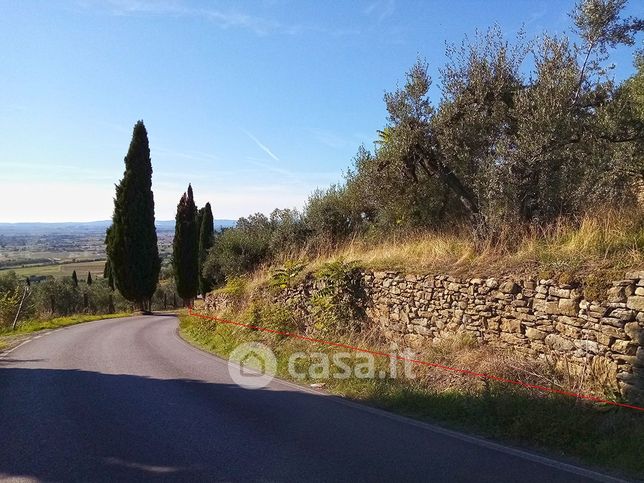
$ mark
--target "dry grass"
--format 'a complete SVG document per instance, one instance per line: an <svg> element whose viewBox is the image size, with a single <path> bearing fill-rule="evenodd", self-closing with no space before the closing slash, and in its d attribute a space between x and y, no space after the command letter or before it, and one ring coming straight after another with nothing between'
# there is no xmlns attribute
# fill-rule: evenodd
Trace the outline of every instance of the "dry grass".
<svg viewBox="0 0 644 483"><path fill-rule="evenodd" d="M466 230L456 229L451 232L417 232L393 235L384 239L374 240L358 237L337 248L314 253L304 250L298 253L283 254L282 260L307 260L307 272L313 272L326 262L339 258L349 261L358 261L362 267L375 270L397 270L409 273L436 273L460 276L500 276L509 275L548 278L560 278L564 281L592 274L596 277L608 279L623 277L624 270L644 268L644 210L633 212L605 211L586 215L576 220L562 220L545 228L512 226L483 240L477 239ZM255 281L265 279L270 268L265 266L250 277Z"/></svg>

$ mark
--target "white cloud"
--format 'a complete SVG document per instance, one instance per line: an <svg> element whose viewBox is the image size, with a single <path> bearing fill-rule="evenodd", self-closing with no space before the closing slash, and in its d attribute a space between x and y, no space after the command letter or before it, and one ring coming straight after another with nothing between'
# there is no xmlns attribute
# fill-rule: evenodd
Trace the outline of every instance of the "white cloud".
<svg viewBox="0 0 644 483"><path fill-rule="evenodd" d="M256 138L253 134L249 132L244 130L244 132L250 139L254 141L257 146L267 154L274 160L276 161L280 161L280 159L264 144Z"/></svg>

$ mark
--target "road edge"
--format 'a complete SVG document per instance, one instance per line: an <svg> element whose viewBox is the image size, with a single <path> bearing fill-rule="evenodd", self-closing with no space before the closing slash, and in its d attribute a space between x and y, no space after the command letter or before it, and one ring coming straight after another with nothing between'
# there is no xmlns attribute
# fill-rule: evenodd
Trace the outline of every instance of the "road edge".
<svg viewBox="0 0 644 483"><path fill-rule="evenodd" d="M314 395L323 397L336 403L383 417L405 424L411 425L425 430L447 436L485 448L490 449L537 463L600 482L610 483L625 482L629 481L620 476L583 467L576 464L558 460L550 456L543 455L530 451L514 447L479 436L472 435L443 427L439 425L415 419L344 398L327 392L323 390L315 389L273 376L273 381L292 389ZM175 337L189 348L222 364L238 366L237 364L195 345L181 335L179 324L174 331Z"/></svg>

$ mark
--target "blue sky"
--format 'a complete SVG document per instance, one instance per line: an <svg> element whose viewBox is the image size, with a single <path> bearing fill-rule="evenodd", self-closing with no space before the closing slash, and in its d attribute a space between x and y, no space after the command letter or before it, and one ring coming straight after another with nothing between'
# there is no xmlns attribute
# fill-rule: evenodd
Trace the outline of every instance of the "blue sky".
<svg viewBox="0 0 644 483"><path fill-rule="evenodd" d="M445 41L460 42L464 36L497 23L511 36L524 24L530 38L545 31L562 32L571 28L567 15L573 1L495 0L437 1L368 0L364 2L286 0L240 1L134 0L0 0L0 222L33 221L84 221L110 218L114 183L120 179L133 124L143 118L148 130L152 153L157 219L172 219L181 194L192 181L198 205L210 200L216 218L234 218L255 212L269 213L274 207L301 207L312 190L339 181L361 142L369 146L385 121L383 91L393 89L419 55L425 57L435 78L444 60ZM632 74L632 51L621 49L613 58L618 79ZM643 15L642 2L632 0L627 13ZM432 97L440 98L435 84Z"/></svg>

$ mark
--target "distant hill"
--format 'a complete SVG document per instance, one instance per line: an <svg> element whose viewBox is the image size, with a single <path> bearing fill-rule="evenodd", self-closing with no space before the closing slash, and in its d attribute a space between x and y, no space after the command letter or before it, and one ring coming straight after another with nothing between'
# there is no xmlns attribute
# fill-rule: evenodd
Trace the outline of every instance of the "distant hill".
<svg viewBox="0 0 644 483"><path fill-rule="evenodd" d="M84 222L71 222L37 223L30 222L22 223L0 223L0 235L28 235L56 233L75 234L79 234L104 233L108 226L112 223L109 219L100 221ZM158 232L174 231L175 220L158 220L156 224ZM216 219L214 222L216 230L227 227L231 227L236 224L236 220L222 219Z"/></svg>

